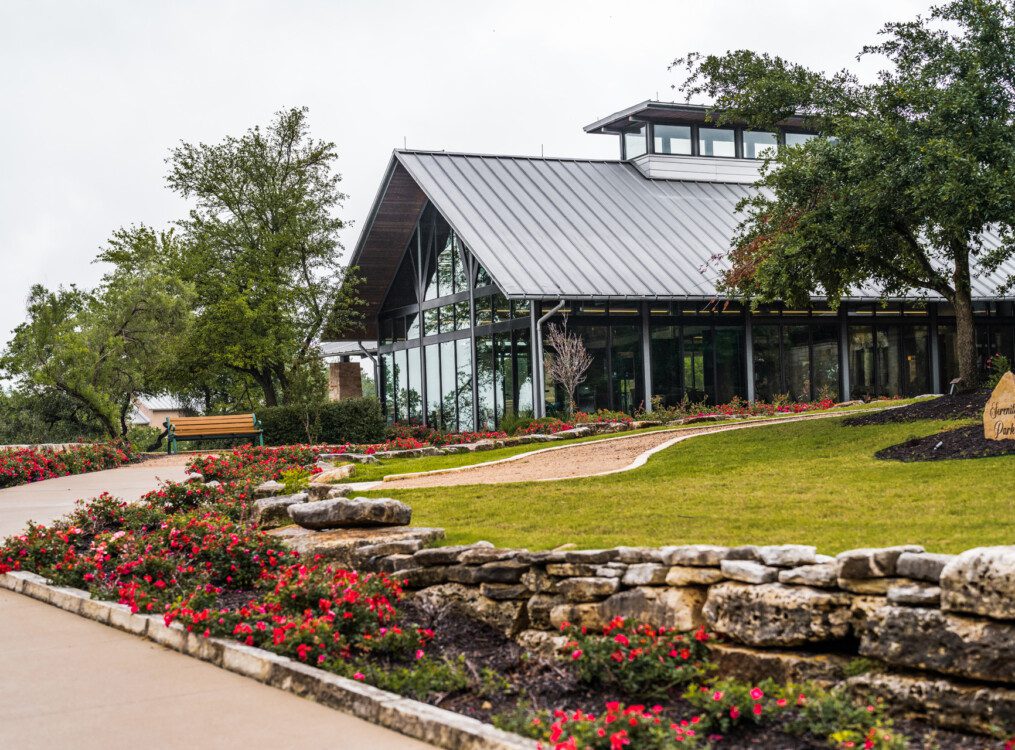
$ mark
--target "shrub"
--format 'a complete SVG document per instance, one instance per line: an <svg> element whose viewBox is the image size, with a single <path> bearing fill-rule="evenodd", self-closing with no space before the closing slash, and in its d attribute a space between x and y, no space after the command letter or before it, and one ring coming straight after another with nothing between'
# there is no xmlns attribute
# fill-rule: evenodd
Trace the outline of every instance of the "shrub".
<svg viewBox="0 0 1015 750"><path fill-rule="evenodd" d="M333 402L325 402L312 407L294 406L267 407L257 411L257 416L262 424L266 445L284 445L306 443L322 443L333 444L378 442L384 438L385 424L379 402L371 397Z"/></svg>
<svg viewBox="0 0 1015 750"><path fill-rule="evenodd" d="M567 625L561 631L569 637L567 658L571 661L581 682L615 688L630 697L663 699L671 689L688 685L699 680L708 671L706 642L710 639L704 628L692 633L683 633L663 627L658 628L643 624L629 624L621 617L616 617L602 629L602 633L588 634L585 629Z"/></svg>
<svg viewBox="0 0 1015 750"><path fill-rule="evenodd" d="M129 444L118 442L104 443L83 443L61 451L45 448L24 448L0 450L0 489L62 476L85 473L122 466L135 460L136 456Z"/></svg>
<svg viewBox="0 0 1015 750"><path fill-rule="evenodd" d="M307 489L312 473L309 469L301 466L281 472L281 481L284 486L284 494L289 495L295 494Z"/></svg>
<svg viewBox="0 0 1015 750"><path fill-rule="evenodd" d="M1007 357L1000 353L996 353L986 360L986 367L987 371L985 376L984 383L985 387L992 389L995 388L1004 374L1012 369L1011 363Z"/></svg>
<svg viewBox="0 0 1015 750"><path fill-rule="evenodd" d="M534 718L526 733L550 744L537 743L537 747L558 750L618 750L627 747L643 750L671 750L704 746L698 727L698 717L677 722L662 717L663 706L626 705L613 701L605 704L605 711L600 714L586 713L580 710L566 711L559 709L544 717Z"/></svg>

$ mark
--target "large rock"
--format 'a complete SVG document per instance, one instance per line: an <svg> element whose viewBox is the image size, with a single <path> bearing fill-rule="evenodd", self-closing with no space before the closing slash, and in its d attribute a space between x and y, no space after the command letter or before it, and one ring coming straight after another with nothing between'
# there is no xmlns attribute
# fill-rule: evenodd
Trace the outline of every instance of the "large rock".
<svg viewBox="0 0 1015 750"><path fill-rule="evenodd" d="M290 525L266 532L271 536L279 539L309 560L318 557L323 560L354 568L363 567L359 552L365 546L408 540L418 540L423 547L437 543L444 538L444 530L439 528L415 527L371 527L314 531L290 524ZM405 564L395 569L420 567L414 556Z"/></svg>
<svg viewBox="0 0 1015 750"><path fill-rule="evenodd" d="M703 612L707 625L741 643L756 646L792 646L839 639L849 634L851 597L844 593L824 591L808 587L786 585L778 583L755 585L725 581L710 588Z"/></svg>
<svg viewBox="0 0 1015 750"><path fill-rule="evenodd" d="M717 567L729 552L729 547L710 545L685 545L673 548L668 561L671 565L678 566L713 567Z"/></svg>
<svg viewBox="0 0 1015 750"><path fill-rule="evenodd" d="M616 592L619 587L619 580L615 578L578 577L561 580L556 586L556 591L572 602L589 602L598 600Z"/></svg>
<svg viewBox="0 0 1015 750"><path fill-rule="evenodd" d="M622 581L625 586L636 586L659 585L665 582L669 568L660 564L652 563L631 564L622 574L623 576Z"/></svg>
<svg viewBox="0 0 1015 750"><path fill-rule="evenodd" d="M373 499L358 497L352 499L338 498L292 505L288 509L289 514L295 523L305 528L316 530L346 528L408 525L411 520L411 508L402 502L386 498Z"/></svg>
<svg viewBox="0 0 1015 750"><path fill-rule="evenodd" d="M425 608L440 610L450 607L456 607L499 630L509 637L513 636L524 629L528 619L523 601L496 601L481 594L476 588L452 583L446 583L423 589L413 594L413 600Z"/></svg>
<svg viewBox="0 0 1015 750"><path fill-rule="evenodd" d="M896 576L896 565L900 556L905 553L924 553L924 548L917 545L902 545L888 548L864 548L845 551L837 555L839 566L839 577L845 579L864 579L871 578L892 577Z"/></svg>
<svg viewBox="0 0 1015 750"><path fill-rule="evenodd" d="M705 586L715 584L725 579L722 572L716 568L685 566L674 566L669 569L665 579L667 585L680 587L684 586L697 585Z"/></svg>
<svg viewBox="0 0 1015 750"><path fill-rule="evenodd" d="M253 506L253 521L258 527L268 529L290 524L291 519L288 513L288 508L293 505L305 503L309 497L305 492L284 496L266 496L255 500Z"/></svg>
<svg viewBox="0 0 1015 750"><path fill-rule="evenodd" d="M1000 729L1003 736L1010 736L1015 730L1015 690L1003 688L965 684L946 679L878 673L871 673L848 678L846 688L865 700L873 695L885 696L889 700L893 708L906 714L928 720L939 726L986 734L994 734Z"/></svg>
<svg viewBox="0 0 1015 750"><path fill-rule="evenodd" d="M280 495L285 489L284 485L280 482L273 480L269 480L256 487L253 491L253 498L262 498Z"/></svg>
<svg viewBox="0 0 1015 750"><path fill-rule="evenodd" d="M940 581L941 574L945 566L954 559L955 555L931 553L903 553L898 559L896 565L896 572L898 576L920 581L936 584Z"/></svg>
<svg viewBox="0 0 1015 750"><path fill-rule="evenodd" d="M787 544L785 545L771 545L758 547L757 554L759 559L764 565L779 567L794 567L816 563L816 550L815 546Z"/></svg>
<svg viewBox="0 0 1015 750"><path fill-rule="evenodd" d="M764 565L760 563L748 560L723 560L720 569L724 577L736 581L752 584L761 584L773 582L778 579L779 572L777 568Z"/></svg>
<svg viewBox="0 0 1015 750"><path fill-rule="evenodd" d="M822 588L837 588L837 573L838 567L836 563L816 563L779 571L778 582L786 584L812 586Z"/></svg>
<svg viewBox="0 0 1015 750"><path fill-rule="evenodd" d="M862 655L878 658L892 665L932 671L974 679L1015 684L1015 624L959 616L932 609L892 606L888 605L870 613L865 622L859 650Z"/></svg>
<svg viewBox="0 0 1015 750"><path fill-rule="evenodd" d="M944 567L940 578L942 610L966 612L1002 619L1015 619L1015 545L975 548L962 553Z"/></svg>
<svg viewBox="0 0 1015 750"><path fill-rule="evenodd" d="M640 587L618 593L611 596L599 605L603 620L607 622L615 617L620 616L633 623L645 623L655 626L663 626L680 630L691 630L702 624L701 610L705 600L705 591L699 588L653 587Z"/></svg>
<svg viewBox="0 0 1015 750"><path fill-rule="evenodd" d="M755 684L766 679L772 679L781 683L791 682L796 683L814 681L825 683L837 683L845 677L851 659L848 655L830 654L820 654L779 650L761 649L709 641L711 659L722 677L733 677Z"/></svg>
<svg viewBox="0 0 1015 750"><path fill-rule="evenodd" d="M329 468L311 477L310 484L333 484L338 483L352 475L355 467L351 464L346 464Z"/></svg>
<svg viewBox="0 0 1015 750"><path fill-rule="evenodd" d="M934 607L939 605L941 592L939 587L930 583L919 581L908 581L910 582L892 586L887 589L887 601L891 604L926 607Z"/></svg>

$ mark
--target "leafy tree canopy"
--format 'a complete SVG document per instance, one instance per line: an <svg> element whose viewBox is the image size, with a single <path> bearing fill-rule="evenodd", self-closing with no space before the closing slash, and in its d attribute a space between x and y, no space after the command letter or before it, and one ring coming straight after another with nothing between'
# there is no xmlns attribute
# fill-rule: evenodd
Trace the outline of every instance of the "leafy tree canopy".
<svg viewBox="0 0 1015 750"><path fill-rule="evenodd" d="M169 157L168 185L194 204L187 219L179 223L187 240L179 275L193 286L196 295L195 318L186 343L195 358L250 377L261 390L268 406L307 398L316 402L323 397L324 383L316 343L326 325L348 326L357 319L355 278L346 277L340 264L338 232L344 223L334 215L345 196L338 189L340 177L334 170L337 153L334 144L312 139L308 133L306 108L280 112L266 129L255 127L241 137L228 137L217 144L181 144Z"/></svg>
<svg viewBox="0 0 1015 750"><path fill-rule="evenodd" d="M680 88L688 97L704 95L713 101L712 119L718 122L742 122L753 128L772 128L794 114L825 137L781 150L764 168L759 191L742 204L746 217L740 226L722 283L726 290L757 301L783 300L794 305L805 304L811 294L825 294L835 304L844 296L865 291L889 297L915 292L939 295L955 306L960 377L969 385L978 378L970 286L975 277L994 271L1015 253L1015 7L1010 0L956 0L933 9L928 17L885 25L879 43L864 47L860 56L880 55L889 63L873 82L863 82L847 69L828 75L775 56L742 49L720 55L690 54L673 62L688 74ZM1015 280L1008 278L996 292L1007 292Z"/></svg>

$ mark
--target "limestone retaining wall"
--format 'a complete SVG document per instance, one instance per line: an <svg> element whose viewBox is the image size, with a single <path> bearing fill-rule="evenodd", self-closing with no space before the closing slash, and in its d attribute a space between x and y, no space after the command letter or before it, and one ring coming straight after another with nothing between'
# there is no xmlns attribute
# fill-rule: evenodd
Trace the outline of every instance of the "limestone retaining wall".
<svg viewBox="0 0 1015 750"><path fill-rule="evenodd" d="M716 650L721 671L752 679L848 681L857 691L882 693L904 708L944 725L984 732L1015 729L1015 546L972 549L958 555L932 554L915 545L846 551L833 558L817 554L814 547L795 545L726 547L705 545L536 552L497 548L482 542L469 546L425 547L426 538L394 535L389 542L357 539L322 545L311 534L286 540L303 549L364 570L383 571L403 580L416 597L444 605L456 601L530 648L549 649L561 644L560 625L566 622L597 628L616 616L687 630L703 625L725 637Z"/></svg>

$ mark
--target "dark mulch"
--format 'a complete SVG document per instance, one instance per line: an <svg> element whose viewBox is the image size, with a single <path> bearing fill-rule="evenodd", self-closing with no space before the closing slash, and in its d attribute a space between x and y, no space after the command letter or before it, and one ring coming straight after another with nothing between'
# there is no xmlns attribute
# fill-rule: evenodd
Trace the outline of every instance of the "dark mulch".
<svg viewBox="0 0 1015 750"><path fill-rule="evenodd" d="M1015 440L989 440L985 438L982 424L975 424L914 439L877 451L875 458L908 462L980 458L1007 455L1015 455Z"/></svg>
<svg viewBox="0 0 1015 750"><path fill-rule="evenodd" d="M886 409L859 415L844 420L843 424L850 426L869 426L908 422L920 420L955 420L981 417L990 394L989 390L982 390L942 396L900 407Z"/></svg>
<svg viewBox="0 0 1015 750"><path fill-rule="evenodd" d="M494 689L471 688L454 694L430 696L429 703L488 722L495 716L516 714L521 707L526 710L561 709L600 713L607 701L616 699L630 704L640 702L636 696L615 695L604 689L595 690L580 684L568 664L531 655L497 630L471 616L465 609L454 605L435 609L423 608L410 599L400 605L404 623L434 629L435 637L428 649L429 653L452 659L463 658L477 685L484 668L496 671L502 679L501 685ZM799 750L827 748L829 744L822 738L790 735L777 726L768 725L761 728L726 736L716 744L717 750ZM932 728L923 721L896 720L895 729L911 739L913 748L935 748L939 750L976 750L985 746L985 738ZM664 715L679 718L689 717L693 712L679 695L672 695L658 703L664 707Z"/></svg>

